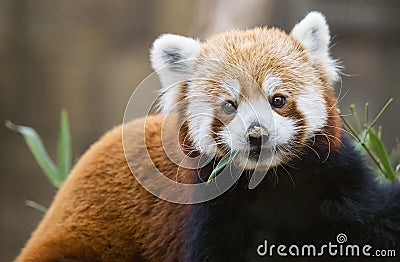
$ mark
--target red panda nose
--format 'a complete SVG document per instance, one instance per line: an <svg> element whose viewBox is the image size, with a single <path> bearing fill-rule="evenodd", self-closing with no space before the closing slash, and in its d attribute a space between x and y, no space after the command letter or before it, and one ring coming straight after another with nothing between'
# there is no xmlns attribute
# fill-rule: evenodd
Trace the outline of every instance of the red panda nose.
<svg viewBox="0 0 400 262"><path fill-rule="evenodd" d="M269 138L269 134L267 130L258 123L255 123L249 126L247 133L247 138L250 145L251 146L257 147L261 147L262 144L267 142Z"/></svg>

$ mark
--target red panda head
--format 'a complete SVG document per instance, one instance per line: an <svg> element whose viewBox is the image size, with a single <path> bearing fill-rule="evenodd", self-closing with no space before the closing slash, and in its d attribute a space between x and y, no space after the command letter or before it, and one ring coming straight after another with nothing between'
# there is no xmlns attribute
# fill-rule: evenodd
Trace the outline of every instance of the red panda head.
<svg viewBox="0 0 400 262"><path fill-rule="evenodd" d="M324 143L332 148L340 144L340 122L332 85L339 77L339 71L335 61L329 54L330 34L324 16L317 12L311 12L295 26L290 34L274 28L259 28L243 31L232 31L216 35L203 43L191 38L168 34L160 36L154 43L151 52L152 67L157 71L162 84L160 106L162 113L176 112L180 115L185 127L187 139L196 150L205 155L220 157L229 152L236 153L235 161L237 165L246 169L266 169L286 162L316 143Z"/></svg>

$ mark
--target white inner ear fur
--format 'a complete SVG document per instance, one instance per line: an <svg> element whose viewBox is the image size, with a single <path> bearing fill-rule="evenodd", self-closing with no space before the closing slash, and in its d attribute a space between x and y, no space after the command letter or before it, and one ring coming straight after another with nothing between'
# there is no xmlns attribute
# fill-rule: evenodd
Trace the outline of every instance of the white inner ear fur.
<svg viewBox="0 0 400 262"><path fill-rule="evenodd" d="M339 66L337 65L337 61L332 58L329 53L330 34L328 25L324 16L320 12L313 11L308 14L304 19L294 26L291 34L302 43L308 52L311 59L320 63L325 69L328 77L331 84L339 79Z"/></svg>
<svg viewBox="0 0 400 262"><path fill-rule="evenodd" d="M170 112L176 103L176 100L179 83L186 81L190 78L192 71L192 67L194 60L199 53L201 44L198 40L182 36L170 34L163 34L155 40L150 51L150 58L152 67L158 75L162 84L161 93L159 104L162 113Z"/></svg>

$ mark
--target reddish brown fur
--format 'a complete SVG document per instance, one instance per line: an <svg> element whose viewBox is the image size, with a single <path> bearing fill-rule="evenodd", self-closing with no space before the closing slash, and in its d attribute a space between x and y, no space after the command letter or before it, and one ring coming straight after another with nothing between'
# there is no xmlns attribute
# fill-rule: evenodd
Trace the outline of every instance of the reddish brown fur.
<svg viewBox="0 0 400 262"><path fill-rule="evenodd" d="M295 125L304 127L308 125L307 118L297 107L297 99L305 87L313 87L320 91L324 100L327 114L327 122L321 133L309 139L305 129L298 129L294 140L304 143L311 144L316 142L329 145L333 151L340 143L340 133L341 125L336 105L336 100L330 82L322 64L318 61L309 57L308 52L300 41L294 37L278 29L265 27L244 31L231 31L214 36L203 44L195 69L197 73L197 77L212 80L206 81L202 80L196 84L213 97L218 97L229 100L229 97L221 87L222 81L227 78L237 79L241 87L237 102L239 106L244 99L248 100L262 96L262 83L267 76L271 75L282 80L282 84L274 89L275 94L283 94L286 98L286 105L280 109L274 109L279 115L298 121ZM213 140L219 141L216 132L221 131L220 119L224 119L220 106L214 110L214 117L211 126ZM301 152L304 146L298 143L293 146L294 151ZM186 108L183 108L182 112L186 112ZM231 118L224 123L228 124ZM210 105L216 105L212 101Z"/></svg>
<svg viewBox="0 0 400 262"><path fill-rule="evenodd" d="M303 46L298 40L278 29L265 27L244 31L232 31L217 35L211 38L203 44L196 69L205 74L198 76L213 79L225 79L227 72L230 77L238 80L241 85L246 87L241 90L241 97L248 99L259 96L259 89L266 76L271 73L275 76L280 78L284 84L283 88L288 92L294 95L298 93L298 88L304 85L305 80L309 81L316 78L317 73L309 70L314 68L312 64L309 60ZM213 85L208 85L208 92L215 94L212 92L220 93L220 87L213 89ZM224 63L212 63L208 58L220 60ZM208 65L205 68L202 63Z"/></svg>
<svg viewBox="0 0 400 262"><path fill-rule="evenodd" d="M182 257L178 248L182 245L182 229L184 222L183 218L187 206L174 204L159 199L149 193L141 187L133 176L127 164L122 146L121 133L121 125L107 133L84 154L73 169L67 180L57 194L49 210L18 257L15 261L55 261L69 258L81 261L139 261L143 259L150 261L176 261ZM147 121L146 128L146 140L149 151L153 160L163 174L173 179L176 173L177 166L168 160L162 149L160 135L162 116L150 116ZM145 175L148 168L145 158L145 147L139 142L143 140L143 131L144 119L138 119L126 126L130 134L128 143L133 145L127 149L129 157L136 158L135 172L141 172ZM189 179L184 177L178 177L183 181Z"/></svg>
<svg viewBox="0 0 400 262"><path fill-rule="evenodd" d="M328 117L327 122L323 130L325 134L329 135L329 140L330 146L332 150L339 148L341 141L342 124L340 119L339 110L337 106L337 100L336 100L334 95L333 90L328 90L323 94L325 95L325 99L327 103L326 105L328 114ZM325 141L325 143L328 143L327 139L322 139L321 143L322 142Z"/></svg>
<svg viewBox="0 0 400 262"><path fill-rule="evenodd" d="M116 127L97 142L83 155L56 196L49 210L18 257L15 261L50 261L70 259L77 259L81 261L179 261L182 257L183 235L187 206L169 203L150 194L138 184L127 164L122 146L122 127ZM209 57L225 61L244 70L251 78L239 72L229 76L238 80L244 88L241 95L247 99L258 96L260 91L254 92L255 88L260 88L267 73L271 73L281 79L283 84L280 88L294 97L307 80L322 88L328 113L328 122L323 132L338 138L330 138L331 146L338 147L340 136L340 121L336 106L336 99L321 66L313 63L309 60L303 47L299 41L277 29L256 28L245 32L234 31L215 36L203 45L200 59ZM145 178L153 171L147 157L147 151L161 173L174 180L177 174L178 166L170 161L163 150L161 135L162 116L148 116L146 124L146 132L143 131L144 119L136 120L123 128L130 134L126 146L128 159L134 159L130 166L137 176ZM212 70L199 62L197 65L200 79L202 71L206 78L223 79L230 70L215 66ZM288 107L275 111L281 115L297 119L303 118L296 108L296 103L288 97ZM182 102L179 112L186 112L188 100L185 96L186 85L181 85L178 100ZM181 182L190 182L197 173L181 170L176 178ZM213 97L221 95L221 87L216 87L206 91ZM181 128L181 141L187 138L188 126L185 122ZM167 128L171 130L179 130L174 121L166 121ZM317 136L318 142L327 143L325 136ZM215 121L212 128L217 131L220 125ZM171 144L172 148L179 148L179 144ZM147 146L143 142L143 136L147 140ZM232 119L220 117L228 122ZM179 115L183 119L187 119L185 115ZM193 143L188 139L188 147ZM249 84L249 79L256 81Z"/></svg>

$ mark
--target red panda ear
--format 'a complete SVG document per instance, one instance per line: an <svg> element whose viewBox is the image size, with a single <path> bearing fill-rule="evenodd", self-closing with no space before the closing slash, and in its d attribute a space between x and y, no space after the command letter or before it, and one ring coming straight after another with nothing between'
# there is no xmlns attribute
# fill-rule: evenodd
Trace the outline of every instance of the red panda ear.
<svg viewBox="0 0 400 262"><path fill-rule="evenodd" d="M150 51L150 58L152 67L159 76L162 86L160 101L160 107L162 112L167 113L172 109L176 102L178 83L189 79L192 72L192 66L194 61L200 50L200 42L194 39L182 36L170 34L163 34L155 40Z"/></svg>
<svg viewBox="0 0 400 262"><path fill-rule="evenodd" d="M331 83L337 81L339 77L339 71L340 67L337 65L337 61L330 56L329 52L330 34L328 25L324 16L320 12L313 11L308 14L303 20L296 24L291 33L294 37L302 43L306 49L311 59L321 64L325 69Z"/></svg>

